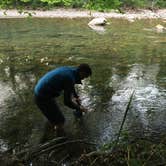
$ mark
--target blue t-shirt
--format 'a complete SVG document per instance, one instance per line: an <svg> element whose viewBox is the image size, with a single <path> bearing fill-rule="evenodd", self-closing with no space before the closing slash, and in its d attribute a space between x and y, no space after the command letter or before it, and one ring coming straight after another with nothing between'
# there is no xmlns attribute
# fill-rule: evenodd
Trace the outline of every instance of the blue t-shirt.
<svg viewBox="0 0 166 166"><path fill-rule="evenodd" d="M44 98L49 98L58 97L62 91L63 89L68 95L66 96L70 97L70 94L73 93L76 97L77 95L75 91L74 84L79 83L77 84L81 83L81 81L78 72L78 68L76 67L59 67L47 73L40 79L35 87L34 92L36 96Z"/></svg>

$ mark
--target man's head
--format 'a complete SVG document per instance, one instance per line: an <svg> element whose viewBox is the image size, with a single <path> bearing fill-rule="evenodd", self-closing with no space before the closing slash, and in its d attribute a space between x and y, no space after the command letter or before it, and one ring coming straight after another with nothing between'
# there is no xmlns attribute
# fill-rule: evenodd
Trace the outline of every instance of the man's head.
<svg viewBox="0 0 166 166"><path fill-rule="evenodd" d="M89 65L87 64L81 64L78 66L78 70L79 74L81 80L88 77L92 75L92 71Z"/></svg>

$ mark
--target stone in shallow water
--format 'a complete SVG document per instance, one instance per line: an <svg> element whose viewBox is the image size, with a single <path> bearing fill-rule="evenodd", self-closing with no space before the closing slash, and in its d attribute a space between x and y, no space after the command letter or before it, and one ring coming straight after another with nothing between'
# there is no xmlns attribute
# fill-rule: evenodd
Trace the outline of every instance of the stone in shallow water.
<svg viewBox="0 0 166 166"><path fill-rule="evenodd" d="M100 25L100 26L108 24L108 23L107 19L103 17L98 17L100 18L95 18L91 20L88 24L89 25Z"/></svg>

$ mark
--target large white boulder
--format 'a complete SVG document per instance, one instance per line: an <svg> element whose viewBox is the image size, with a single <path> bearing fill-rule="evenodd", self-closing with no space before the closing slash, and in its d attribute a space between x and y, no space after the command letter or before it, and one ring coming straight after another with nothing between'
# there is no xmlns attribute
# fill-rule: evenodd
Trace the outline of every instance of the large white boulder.
<svg viewBox="0 0 166 166"><path fill-rule="evenodd" d="M164 32L162 31L166 30L166 28L162 25L159 24L155 26L156 31L159 32Z"/></svg>
<svg viewBox="0 0 166 166"><path fill-rule="evenodd" d="M159 24L157 26L156 24L156 29L165 29L164 26L163 26Z"/></svg>
<svg viewBox="0 0 166 166"><path fill-rule="evenodd" d="M100 18L95 18L91 20L88 24L89 25L98 25L102 26L108 24L108 23L107 19L103 17L98 17Z"/></svg>

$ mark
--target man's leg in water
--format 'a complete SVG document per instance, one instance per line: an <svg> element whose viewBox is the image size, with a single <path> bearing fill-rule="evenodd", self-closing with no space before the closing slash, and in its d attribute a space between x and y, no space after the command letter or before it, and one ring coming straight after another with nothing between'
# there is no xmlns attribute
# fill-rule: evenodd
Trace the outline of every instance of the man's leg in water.
<svg viewBox="0 0 166 166"><path fill-rule="evenodd" d="M65 119L56 102L54 99L42 99L37 97L35 101L36 101L37 106L39 107L41 111L45 116L51 124L55 130L59 133L62 131L63 134L64 132L64 127Z"/></svg>

